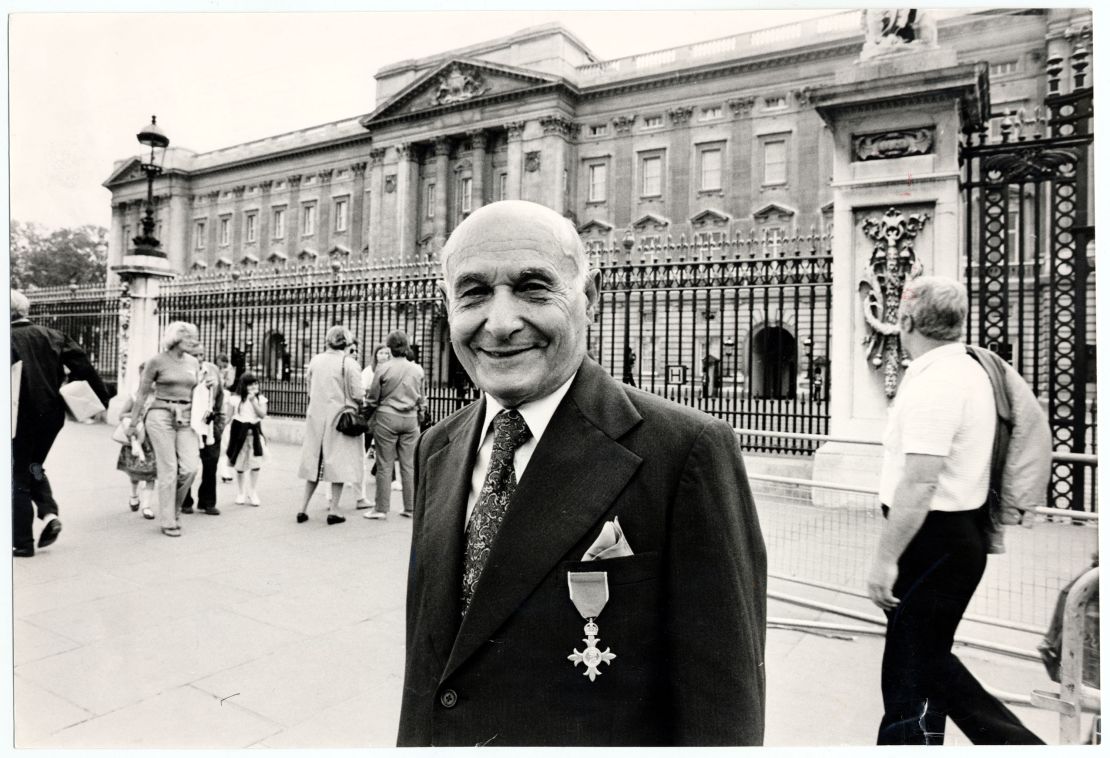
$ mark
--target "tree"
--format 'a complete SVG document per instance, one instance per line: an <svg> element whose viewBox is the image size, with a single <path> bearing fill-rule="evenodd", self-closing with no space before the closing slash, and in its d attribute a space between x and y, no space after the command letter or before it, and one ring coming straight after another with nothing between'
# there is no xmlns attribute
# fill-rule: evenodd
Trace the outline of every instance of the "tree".
<svg viewBox="0 0 1110 758"><path fill-rule="evenodd" d="M45 287L64 285L74 282L78 284L99 283L106 281L107 268L108 230L100 226L88 225L61 228L48 232L34 223L25 223L13 220L10 229L10 248L12 285L21 288L30 286Z"/></svg>

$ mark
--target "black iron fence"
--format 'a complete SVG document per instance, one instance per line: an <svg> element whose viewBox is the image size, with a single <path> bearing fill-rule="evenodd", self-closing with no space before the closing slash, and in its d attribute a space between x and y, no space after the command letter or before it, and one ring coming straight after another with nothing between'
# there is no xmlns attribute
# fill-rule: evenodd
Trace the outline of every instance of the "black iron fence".
<svg viewBox="0 0 1110 758"><path fill-rule="evenodd" d="M793 250L775 257L753 239L724 240L711 247L684 243L596 252L592 255L602 274L600 308L589 337L590 353L613 375L640 388L701 409L739 426L812 433L828 432L828 355L831 272L829 238L812 235L778 243L777 250ZM238 369L258 374L274 415L303 416L307 403L304 372L312 356L323 350L327 327L343 323L359 338L358 358L365 366L391 330L404 329L425 372L432 415L436 421L477 398L477 392L451 349L445 311L436 283L439 273L433 264L387 267L336 262L327 266L253 269L188 277L164 284L159 304L160 323L183 320L197 324L211 358L224 353ZM814 446L806 441L753 438L744 441L753 450L810 453Z"/></svg>
<svg viewBox="0 0 1110 758"><path fill-rule="evenodd" d="M118 369L119 290L101 285L94 285L42 288L27 292L31 301L30 317L36 322L58 330L75 340L87 353L92 364L108 386L113 392L116 384Z"/></svg>

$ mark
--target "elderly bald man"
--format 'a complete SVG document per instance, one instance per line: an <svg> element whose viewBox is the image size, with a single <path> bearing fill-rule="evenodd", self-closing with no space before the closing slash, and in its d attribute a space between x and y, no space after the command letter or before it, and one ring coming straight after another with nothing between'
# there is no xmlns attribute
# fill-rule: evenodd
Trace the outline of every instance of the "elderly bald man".
<svg viewBox="0 0 1110 758"><path fill-rule="evenodd" d="M458 226L442 252L443 282L454 351L484 396L429 430L418 443L417 486L407 606L407 651L398 745L587 746L634 745L758 745L764 736L765 550L736 438L725 422L619 383L587 357L587 330L598 303L598 273L588 271L581 242L570 222L541 205L507 200L482 207Z"/></svg>

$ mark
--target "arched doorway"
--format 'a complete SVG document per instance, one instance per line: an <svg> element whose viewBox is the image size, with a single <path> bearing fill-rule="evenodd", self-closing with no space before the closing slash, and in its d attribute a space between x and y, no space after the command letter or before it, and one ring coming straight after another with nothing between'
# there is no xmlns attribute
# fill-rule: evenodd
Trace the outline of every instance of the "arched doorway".
<svg viewBox="0 0 1110 758"><path fill-rule="evenodd" d="M790 399L794 397L797 373L797 344L793 335L782 326L762 327L753 337L751 351L751 386L754 397L768 399Z"/></svg>
<svg viewBox="0 0 1110 758"><path fill-rule="evenodd" d="M267 337L265 342L262 362L263 370L263 376L268 379L273 379L286 381L290 380L290 369L291 357L286 347L286 342L283 334L279 332L271 332Z"/></svg>

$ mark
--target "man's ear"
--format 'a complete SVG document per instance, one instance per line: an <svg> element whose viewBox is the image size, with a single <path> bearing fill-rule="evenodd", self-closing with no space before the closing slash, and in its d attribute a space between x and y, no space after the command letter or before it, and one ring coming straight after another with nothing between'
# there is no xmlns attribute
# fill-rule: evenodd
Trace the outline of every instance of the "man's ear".
<svg viewBox="0 0 1110 758"><path fill-rule="evenodd" d="M450 299L449 292L446 281L444 280L436 280L436 286L439 291L444 306L449 308Z"/></svg>
<svg viewBox="0 0 1110 758"><path fill-rule="evenodd" d="M599 269L592 269L587 274L585 286L585 292L587 299L587 317L591 323L595 320L599 298L600 284L601 273Z"/></svg>

